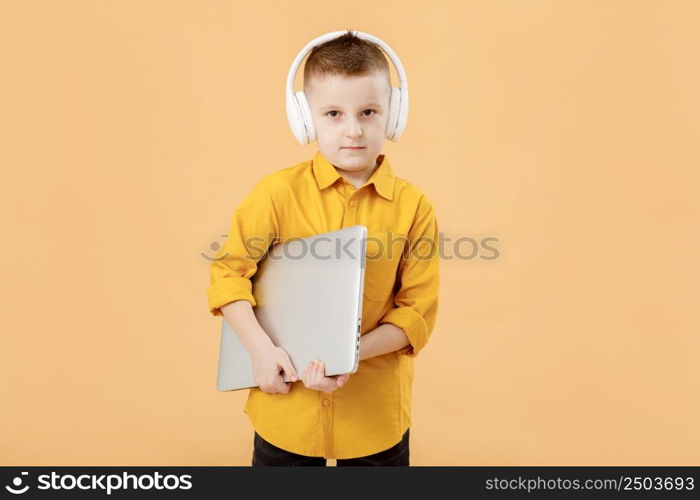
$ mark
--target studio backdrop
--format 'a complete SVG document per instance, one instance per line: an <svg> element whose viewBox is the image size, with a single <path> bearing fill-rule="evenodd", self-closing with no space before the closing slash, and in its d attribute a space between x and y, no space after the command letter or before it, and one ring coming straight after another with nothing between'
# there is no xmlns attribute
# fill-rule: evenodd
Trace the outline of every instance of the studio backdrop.
<svg viewBox="0 0 700 500"><path fill-rule="evenodd" d="M0 0L0 212L2 232L0 251L0 465L249 465L254 432L243 410L247 391L220 393L215 388L221 318L210 316L206 300L210 261L224 242L234 210L262 176L313 158L318 145L299 146L291 133L285 112L284 83L292 59L309 40L328 31L349 29L372 33L388 43L400 57L410 81L410 114L401 139L383 148L396 174L420 187L434 202L443 242L439 313L431 339L415 361L411 438L411 465L696 465L700 462L699 267L700 237L700 74L697 63L699 5L695 2L627 1L596 2L520 1L325 2L159 1L95 1L27 2Z"/></svg>

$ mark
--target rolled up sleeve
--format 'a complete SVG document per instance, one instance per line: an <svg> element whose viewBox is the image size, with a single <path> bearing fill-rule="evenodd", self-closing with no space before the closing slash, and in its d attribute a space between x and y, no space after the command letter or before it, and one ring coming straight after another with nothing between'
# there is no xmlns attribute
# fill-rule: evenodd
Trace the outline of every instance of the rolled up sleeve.
<svg viewBox="0 0 700 500"><path fill-rule="evenodd" d="M256 303L253 293L251 277L256 273L258 262L264 257L270 246L276 242L279 231L278 220L274 202L267 184L267 178L263 178L239 205L233 215L228 235L224 244L215 257L210 266L210 284L207 292L209 311L215 316L222 316L221 306L240 299L248 300L254 307Z"/></svg>
<svg viewBox="0 0 700 500"><path fill-rule="evenodd" d="M427 343L436 323L439 293L439 246L438 226L433 205L425 195L421 199L407 239L406 247L400 264L398 276L400 281L400 286L394 297L394 308L389 310L378 323L390 323L403 329L408 337L410 344L398 352L415 358Z"/></svg>

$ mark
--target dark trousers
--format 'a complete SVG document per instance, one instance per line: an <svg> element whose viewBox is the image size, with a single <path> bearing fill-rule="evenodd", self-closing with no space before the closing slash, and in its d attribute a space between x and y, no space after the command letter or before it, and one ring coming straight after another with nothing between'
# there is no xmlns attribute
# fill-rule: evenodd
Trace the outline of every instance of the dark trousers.
<svg viewBox="0 0 700 500"><path fill-rule="evenodd" d="M277 447L268 442L261 437L256 432L254 436L254 448L252 460L252 466L326 466L326 459L322 457L315 457L296 454ZM337 459L337 466L409 466L409 429L407 429L400 442L388 449L368 456L346 459Z"/></svg>

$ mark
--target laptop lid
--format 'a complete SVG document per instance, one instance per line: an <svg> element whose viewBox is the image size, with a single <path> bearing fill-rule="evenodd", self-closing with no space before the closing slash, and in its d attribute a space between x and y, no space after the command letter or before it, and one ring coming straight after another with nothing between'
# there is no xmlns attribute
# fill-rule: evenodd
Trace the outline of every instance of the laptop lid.
<svg viewBox="0 0 700 500"><path fill-rule="evenodd" d="M358 368L366 249L367 228L361 224L304 238L293 239L271 246L266 256L259 263L255 275L251 278L256 305L253 309L257 319L274 344L286 351L298 374L315 358L324 362L327 376L356 372ZM228 391L255 387L252 359L226 318L222 317L220 352L218 369L217 390ZM289 382L288 376L284 373L284 381Z"/></svg>

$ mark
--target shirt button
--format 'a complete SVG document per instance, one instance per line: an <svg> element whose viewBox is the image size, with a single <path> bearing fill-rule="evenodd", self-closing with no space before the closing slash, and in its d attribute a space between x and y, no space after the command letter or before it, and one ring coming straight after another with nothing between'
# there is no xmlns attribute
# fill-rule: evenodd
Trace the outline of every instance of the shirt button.
<svg viewBox="0 0 700 500"><path fill-rule="evenodd" d="M323 399L322 403L324 407L328 407L330 405L330 401L327 399Z"/></svg>
<svg viewBox="0 0 700 500"><path fill-rule="evenodd" d="M357 203L356 200L351 200L350 203L349 203L351 207L355 207Z"/></svg>

